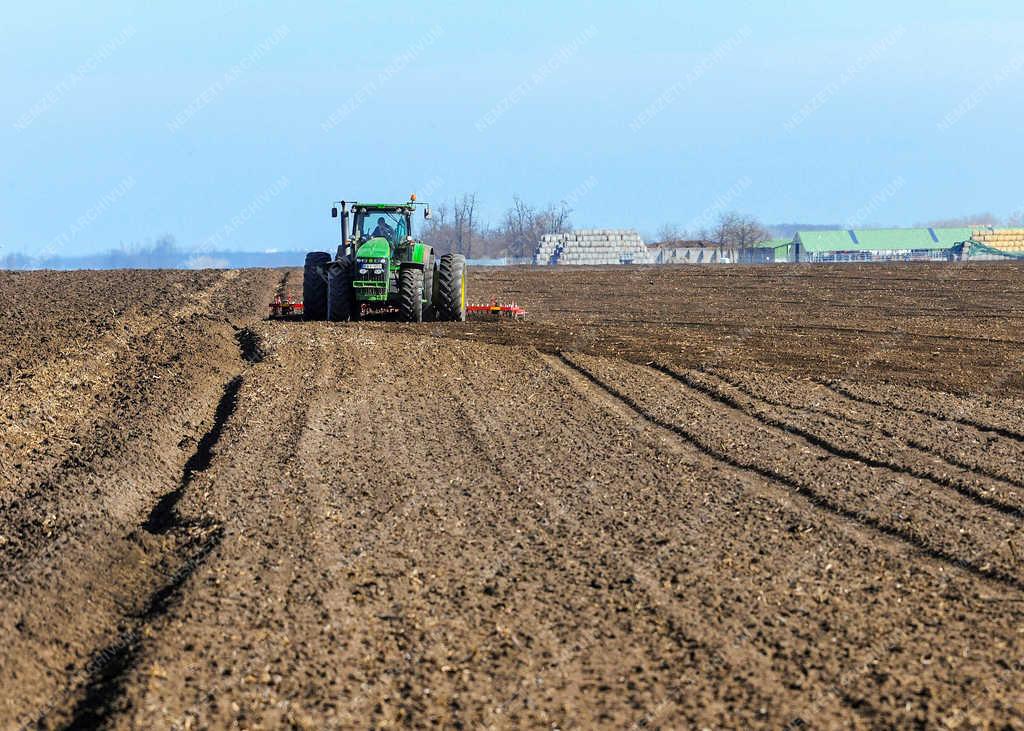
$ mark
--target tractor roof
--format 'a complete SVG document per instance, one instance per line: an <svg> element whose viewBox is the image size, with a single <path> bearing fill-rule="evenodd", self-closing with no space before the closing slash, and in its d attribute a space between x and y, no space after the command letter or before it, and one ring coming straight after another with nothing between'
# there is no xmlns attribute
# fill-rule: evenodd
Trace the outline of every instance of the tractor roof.
<svg viewBox="0 0 1024 731"><path fill-rule="evenodd" d="M408 209L413 207L411 203L367 203L355 202L351 204L353 209L358 208L363 208L373 210L385 210Z"/></svg>

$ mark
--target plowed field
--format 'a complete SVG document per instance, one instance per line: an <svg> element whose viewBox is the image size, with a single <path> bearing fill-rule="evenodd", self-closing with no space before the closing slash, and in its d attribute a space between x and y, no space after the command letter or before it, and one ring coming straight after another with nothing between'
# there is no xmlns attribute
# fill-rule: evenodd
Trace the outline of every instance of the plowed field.
<svg viewBox="0 0 1024 731"><path fill-rule="evenodd" d="M1024 727L1024 266L866 266L745 268L497 269L472 272L470 297L515 299L530 310L529 321L428 324L268 322L263 319L273 293L302 279L297 271L0 273L0 428L0 728L348 728L353 727L564 728Z"/></svg>

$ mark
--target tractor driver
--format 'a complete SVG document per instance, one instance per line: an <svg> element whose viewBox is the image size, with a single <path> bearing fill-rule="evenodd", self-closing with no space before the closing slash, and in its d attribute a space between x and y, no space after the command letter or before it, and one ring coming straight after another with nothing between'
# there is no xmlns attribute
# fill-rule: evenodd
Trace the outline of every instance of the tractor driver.
<svg viewBox="0 0 1024 731"><path fill-rule="evenodd" d="M385 237L393 247L395 243L394 238L395 236L395 232L393 228L388 225L384 217L382 216L378 218L377 225L371 235L372 238Z"/></svg>

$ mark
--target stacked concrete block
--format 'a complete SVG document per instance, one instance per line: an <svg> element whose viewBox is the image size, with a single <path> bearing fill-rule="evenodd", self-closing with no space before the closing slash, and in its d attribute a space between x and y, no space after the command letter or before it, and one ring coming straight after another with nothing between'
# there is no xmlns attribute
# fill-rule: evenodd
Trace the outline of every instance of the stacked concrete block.
<svg viewBox="0 0 1024 731"><path fill-rule="evenodd" d="M595 265L648 264L653 263L653 258L637 231L600 229L576 231L560 234L553 234L542 236L535 256L535 263L539 265Z"/></svg>
<svg viewBox="0 0 1024 731"><path fill-rule="evenodd" d="M534 257L534 263L538 265L547 265L551 263L551 260L561 239L558 235L547 234L541 237L539 244Z"/></svg>

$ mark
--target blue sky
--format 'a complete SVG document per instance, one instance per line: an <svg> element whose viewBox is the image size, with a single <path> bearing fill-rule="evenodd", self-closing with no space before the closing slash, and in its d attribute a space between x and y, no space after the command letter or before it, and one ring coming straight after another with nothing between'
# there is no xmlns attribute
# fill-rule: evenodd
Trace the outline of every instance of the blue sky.
<svg viewBox="0 0 1024 731"><path fill-rule="evenodd" d="M394 199L415 191L435 201L476 191L485 215L496 219L515 193L535 204L570 199L576 226L631 227L653 233L663 222L691 227L727 206L765 220L900 225L982 211L1006 215L1023 207L1024 13L1017 2L643 2L391 3L295 2L43 2L6 7L0 34L0 253L87 252L173 235L183 247L257 249L322 249L336 238L328 207L337 198Z"/></svg>

